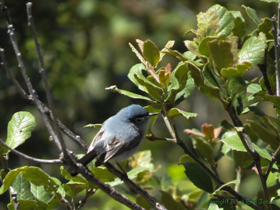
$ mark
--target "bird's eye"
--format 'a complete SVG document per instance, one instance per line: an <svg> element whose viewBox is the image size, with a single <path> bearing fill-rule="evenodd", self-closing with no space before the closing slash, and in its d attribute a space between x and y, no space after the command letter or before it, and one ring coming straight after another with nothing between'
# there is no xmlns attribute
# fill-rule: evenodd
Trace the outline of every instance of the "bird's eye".
<svg viewBox="0 0 280 210"><path fill-rule="evenodd" d="M135 119L136 123L141 123L143 120L143 118L137 118Z"/></svg>

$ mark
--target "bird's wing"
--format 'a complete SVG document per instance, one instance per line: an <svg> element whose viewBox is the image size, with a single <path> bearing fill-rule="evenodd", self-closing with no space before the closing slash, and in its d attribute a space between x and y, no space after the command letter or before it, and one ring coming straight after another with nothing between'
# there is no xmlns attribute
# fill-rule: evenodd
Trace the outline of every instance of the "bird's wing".
<svg viewBox="0 0 280 210"><path fill-rule="evenodd" d="M104 161L105 162L109 161L110 159L122 153L135 147L141 142L141 138L135 138L134 140L130 141L124 141L115 137L108 143L107 147L107 151L105 156Z"/></svg>

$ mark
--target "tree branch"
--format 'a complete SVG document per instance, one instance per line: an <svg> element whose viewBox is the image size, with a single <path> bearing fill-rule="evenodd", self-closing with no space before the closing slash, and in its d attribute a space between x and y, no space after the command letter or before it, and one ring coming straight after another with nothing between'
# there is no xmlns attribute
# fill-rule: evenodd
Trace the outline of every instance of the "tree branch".
<svg viewBox="0 0 280 210"><path fill-rule="evenodd" d="M45 164L62 164L63 162L59 159L47 160L49 159L40 159L29 156L22 153L10 147L1 139L0 138L0 143L7 148L17 155L25 159L35 162Z"/></svg>

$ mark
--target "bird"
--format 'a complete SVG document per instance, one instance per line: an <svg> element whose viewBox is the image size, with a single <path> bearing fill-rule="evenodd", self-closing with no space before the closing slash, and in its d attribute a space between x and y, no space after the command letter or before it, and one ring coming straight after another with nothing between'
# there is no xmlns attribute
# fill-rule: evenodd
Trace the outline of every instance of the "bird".
<svg viewBox="0 0 280 210"><path fill-rule="evenodd" d="M122 109L115 115L109 118L104 122L102 127L93 139L90 145L86 154L80 159L77 162L85 166L94 159L96 158L95 167L97 167L111 160L116 162L120 166L118 163L123 161L127 159L133 155L138 149L140 145L143 141L147 130L150 124L150 117L160 114L158 113L151 113L139 105L133 104L129 106ZM78 173L72 165L68 170L71 176L76 176Z"/></svg>

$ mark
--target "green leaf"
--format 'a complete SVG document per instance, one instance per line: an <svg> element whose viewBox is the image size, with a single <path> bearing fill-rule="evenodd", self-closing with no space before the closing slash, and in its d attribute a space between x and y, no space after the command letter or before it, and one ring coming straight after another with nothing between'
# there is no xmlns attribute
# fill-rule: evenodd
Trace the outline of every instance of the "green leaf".
<svg viewBox="0 0 280 210"><path fill-rule="evenodd" d="M201 70L197 67L192 64L193 63L186 62L187 66L187 68L190 72L193 79L194 79L195 83L198 87L202 93L212 98L220 98L220 89L211 85L207 84L206 83L206 82L202 76L201 74Z"/></svg>
<svg viewBox="0 0 280 210"><path fill-rule="evenodd" d="M280 108L280 97L279 96L271 95L266 95L262 96L262 97L267 100L272 102L275 106L276 108Z"/></svg>
<svg viewBox="0 0 280 210"><path fill-rule="evenodd" d="M233 180L222 185L217 188L212 194L216 194L221 190L222 190L223 187L228 186L232 184L239 184L240 182L240 180L238 179L234 180Z"/></svg>
<svg viewBox="0 0 280 210"><path fill-rule="evenodd" d="M271 30L273 26L273 24L270 18L264 18L264 19L261 24L258 25L258 30L259 32L263 32L266 36L269 39L273 39L273 36L269 33L271 33Z"/></svg>
<svg viewBox="0 0 280 210"><path fill-rule="evenodd" d="M142 64L136 64L131 68L129 73L128 76L131 81L141 90L147 93L156 100L161 101L162 91L162 89L157 86L150 81L143 75L142 71L145 70L145 66Z"/></svg>
<svg viewBox="0 0 280 210"><path fill-rule="evenodd" d="M2 182L2 185L0 189L0 195L4 193L5 191L9 189L10 185L11 186L15 179L18 174L19 173L23 170L24 170L29 167L28 166L24 166L24 167L19 168L9 171L9 173L7 174Z"/></svg>
<svg viewBox="0 0 280 210"><path fill-rule="evenodd" d="M260 23L261 25L261 22L257 15L256 11L253 9L249 7L247 7L244 5L241 6L244 8L245 8L245 10L248 15L255 23L259 25Z"/></svg>
<svg viewBox="0 0 280 210"><path fill-rule="evenodd" d="M144 171L146 171L150 169L147 167L137 167L139 168L135 168L128 172L127 174L129 179L131 179L131 180L137 177L138 174ZM122 184L123 182L120 178L116 178L114 181L110 182L107 182L105 183L111 186L116 186Z"/></svg>
<svg viewBox="0 0 280 210"><path fill-rule="evenodd" d="M196 137L191 138L195 141L194 146L195 148L202 157L207 159L207 160L210 164L214 164L215 162L213 149L211 145L204 139Z"/></svg>
<svg viewBox="0 0 280 210"><path fill-rule="evenodd" d="M161 195L160 199L162 204L167 208L165 209L180 210L185 210L185 207L179 202L175 200L174 199L170 193L160 190L160 192L159 192Z"/></svg>
<svg viewBox="0 0 280 210"><path fill-rule="evenodd" d="M37 203L37 201L31 200L19 200L21 199L17 200L20 206L20 209L36 209L38 208ZM14 210L14 204L12 203L10 203L7 205L9 210Z"/></svg>
<svg viewBox="0 0 280 210"><path fill-rule="evenodd" d="M99 166L101 167L94 167L90 169L93 174L100 180L104 182L110 182L114 180L115 179L115 175L108 171L109 170L105 167Z"/></svg>
<svg viewBox="0 0 280 210"><path fill-rule="evenodd" d="M223 68L221 71L222 76L226 77L227 78L231 78L241 76L247 71L254 66L252 64L248 62L245 62L241 64L237 64L235 68L231 67L227 68Z"/></svg>
<svg viewBox="0 0 280 210"><path fill-rule="evenodd" d="M194 54L195 55L199 57L200 57L200 54L198 52L198 43L195 41L185 40L184 43L188 50Z"/></svg>
<svg viewBox="0 0 280 210"><path fill-rule="evenodd" d="M204 38L203 38L199 44L198 49L199 54L206 56L210 56L210 52L209 50L208 43L209 41L218 40L218 37L216 36L208 36ZM224 35L223 38L224 39L225 39Z"/></svg>
<svg viewBox="0 0 280 210"><path fill-rule="evenodd" d="M26 200L33 200L33 195L30 190L30 184L28 180L24 179L20 173L19 172L14 180L12 185L17 194L17 199Z"/></svg>
<svg viewBox="0 0 280 210"><path fill-rule="evenodd" d="M266 43L266 38L264 33L260 33L258 37L253 36L246 40L238 54L239 58L239 63L242 63L246 61L252 63L254 66L262 62L267 44Z"/></svg>
<svg viewBox="0 0 280 210"><path fill-rule="evenodd" d="M242 169L246 168L250 166L252 164L253 160L251 156L248 152L242 152L233 150L232 153L233 151L233 158L235 163L236 169L238 166Z"/></svg>
<svg viewBox="0 0 280 210"><path fill-rule="evenodd" d="M79 193L86 189L87 185L86 185L82 183L76 183L68 182L68 183L63 185L65 192L72 197L74 197Z"/></svg>
<svg viewBox="0 0 280 210"><path fill-rule="evenodd" d="M213 6L209 9L211 11L215 11L219 16L219 21L218 25L219 27L217 33L218 36L223 34L224 35L227 37L230 36L230 35L232 31L233 26L234 28L234 18L231 12L228 11L228 10L221 6L217 4Z"/></svg>
<svg viewBox="0 0 280 210"><path fill-rule="evenodd" d="M233 55L231 51L231 44L229 41L225 41L221 40L222 41L214 40L208 42L208 45L211 56L215 64L218 68L220 70L223 68L233 67Z"/></svg>
<svg viewBox="0 0 280 210"><path fill-rule="evenodd" d="M31 183L30 186L31 193L32 193L35 198L39 200L44 202L48 202L50 200L51 196L51 194L47 192L46 191L44 188L44 186L38 186Z"/></svg>
<svg viewBox="0 0 280 210"><path fill-rule="evenodd" d="M148 40L144 42L143 47L143 55L146 60L154 67L156 67L160 58L160 55L158 47L152 42L152 41Z"/></svg>
<svg viewBox="0 0 280 210"><path fill-rule="evenodd" d="M271 132L271 130L269 130L260 125L260 124L250 120L247 120L250 124L253 129L258 135L262 140L270 145L272 149L276 150L278 148L280 140L279 137L279 136L277 133L276 135Z"/></svg>
<svg viewBox="0 0 280 210"><path fill-rule="evenodd" d="M82 128L91 128L92 127L97 129L101 129L103 125L101 124L89 124L87 125L86 125Z"/></svg>
<svg viewBox="0 0 280 210"><path fill-rule="evenodd" d="M7 145L14 149L23 143L27 139L31 136L31 132L32 132L36 125L34 116L28 112L21 111L14 114L8 125L8 134L6 142ZM7 148L3 148L3 153L8 153L9 151Z"/></svg>
<svg viewBox="0 0 280 210"><path fill-rule="evenodd" d="M205 169L204 169L196 163L190 162L186 162L181 164L185 167L185 172L187 176L190 180L195 186L207 192L212 193L213 191L213 187L211 178Z"/></svg>
<svg viewBox="0 0 280 210"><path fill-rule="evenodd" d="M169 86L168 87L168 96L166 99L166 101L168 101L172 103L174 103L177 93L184 89L186 85L188 75L188 71L185 64L180 62L176 68L172 71L170 79L171 82Z"/></svg>
<svg viewBox="0 0 280 210"><path fill-rule="evenodd" d="M26 179L28 180L35 185L40 186L44 186L45 191L50 193L55 194L58 196L63 197L65 196L65 193L63 189L59 180L53 177L51 177L40 169L41 168L30 166L21 171L22 176Z"/></svg>
<svg viewBox="0 0 280 210"><path fill-rule="evenodd" d="M169 110L167 114L168 117L174 117L183 116L188 119L191 117L195 117L199 114L195 113L186 112L177 108L173 108Z"/></svg>
<svg viewBox="0 0 280 210"><path fill-rule="evenodd" d="M200 12L197 16L197 27L198 25L197 35L198 37L203 38L209 36L215 36L217 33L219 26L219 21L220 17L219 16L216 12L209 9L206 13L204 13Z"/></svg>
<svg viewBox="0 0 280 210"><path fill-rule="evenodd" d="M246 148L245 148L240 139L238 135L235 131L228 131L230 132L226 132L222 137L221 141L223 142L229 147L234 150L238 151L247 152ZM253 145L256 150L260 155L262 157L266 159L271 160L272 158L270 154L269 154L267 150L259 148L256 144L253 143Z"/></svg>
<svg viewBox="0 0 280 210"><path fill-rule="evenodd" d="M187 58L189 60L194 60L196 57L197 56L190 51L185 51L187 52L183 53L183 56Z"/></svg>
<svg viewBox="0 0 280 210"><path fill-rule="evenodd" d="M126 90L123 90L116 87L118 86L114 85L113 86L107 87L106 90L109 90L113 92L118 92L118 93L129 97L135 99L140 99L145 100L151 102L153 101L149 98L145 96L140 95L135 93L130 92Z"/></svg>
<svg viewBox="0 0 280 210"><path fill-rule="evenodd" d="M236 36L240 39L245 36L246 32L246 26L245 21L243 17L238 17L240 16L236 17L235 17L234 22L235 26L232 30L232 31L234 35L235 36ZM239 11L235 11L235 12L239 12L241 16L242 16L240 12ZM234 16L236 16L233 13L232 13ZM232 10L231 12L233 12Z"/></svg>

